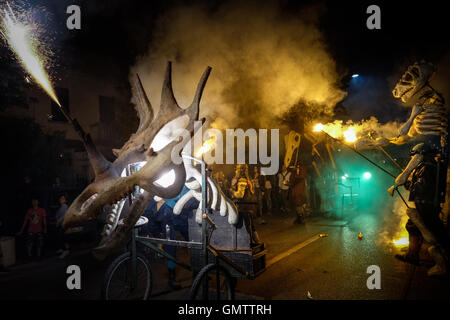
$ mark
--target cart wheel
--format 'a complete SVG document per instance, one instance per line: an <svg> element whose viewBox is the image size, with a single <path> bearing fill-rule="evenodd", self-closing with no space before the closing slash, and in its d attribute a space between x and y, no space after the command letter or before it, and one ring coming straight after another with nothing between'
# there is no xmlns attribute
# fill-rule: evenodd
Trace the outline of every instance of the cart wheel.
<svg viewBox="0 0 450 320"><path fill-rule="evenodd" d="M227 269L222 266L214 264L208 264L198 273L194 280L190 291L189 298L192 300L234 300L234 290L233 279Z"/></svg>
<svg viewBox="0 0 450 320"><path fill-rule="evenodd" d="M152 287L152 275L150 265L147 259L143 254L137 253L136 258L136 267L135 284L132 283L131 256L131 252L126 252L115 259L110 265L105 275L102 291L102 298L106 300L146 300L150 295Z"/></svg>

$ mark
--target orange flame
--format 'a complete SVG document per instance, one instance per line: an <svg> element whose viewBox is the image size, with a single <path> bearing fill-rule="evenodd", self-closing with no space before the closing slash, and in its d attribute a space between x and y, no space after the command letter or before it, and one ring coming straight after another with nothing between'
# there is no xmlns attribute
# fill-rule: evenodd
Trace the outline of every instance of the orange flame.
<svg viewBox="0 0 450 320"><path fill-rule="evenodd" d="M320 132L322 131L334 138L344 140L347 142L353 142L357 141L357 133L361 130L361 125L351 123L343 125L342 121L337 120L332 123L323 124L321 123L316 124L313 128L313 132Z"/></svg>

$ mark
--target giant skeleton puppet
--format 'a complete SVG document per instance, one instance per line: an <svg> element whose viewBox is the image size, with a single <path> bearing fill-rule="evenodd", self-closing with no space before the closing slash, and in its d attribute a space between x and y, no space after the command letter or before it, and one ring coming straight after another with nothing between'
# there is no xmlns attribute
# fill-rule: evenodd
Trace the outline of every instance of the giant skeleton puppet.
<svg viewBox="0 0 450 320"><path fill-rule="evenodd" d="M100 244L92 251L95 257L100 260L121 249L129 238L130 232L147 206L153 198L173 198L179 194L185 184L190 190L178 200L174 208L174 214L180 214L185 203L194 197L201 203L201 175L189 159L183 158L178 164L172 161L172 154L179 155L182 150L191 154L191 138L201 125L195 125L198 119L200 99L211 69L207 67L200 80L192 104L185 110L178 105L173 93L171 75L171 63L168 62L162 89L160 109L155 114L138 75L137 74L133 88L137 102L136 107L140 121L138 129L123 146L120 150L112 150L117 157L114 162L107 161L96 148L88 134L83 138L90 162L95 173L95 179L74 201L68 210L63 223L63 228L69 228L101 214L104 207L110 206ZM222 216L228 215L228 222L235 225L238 219L236 207L223 193L214 181L209 176L207 180L209 207L220 212ZM122 213L127 207L126 198L135 191L137 186L141 190L135 197L122 223L118 223ZM140 170L130 175L129 167L138 163L143 164ZM173 180L168 183L162 183L161 179L166 180L167 174L172 174ZM202 218L200 206L196 214L196 221L200 223ZM182 135L187 130L190 134Z"/></svg>
<svg viewBox="0 0 450 320"><path fill-rule="evenodd" d="M436 264L427 271L429 276L445 275L446 271L446 253L448 254L449 246L448 235L442 222L439 217L441 209L440 204L445 202L446 182L448 158L447 139L447 114L443 97L429 85L429 80L436 70L432 64L422 61L409 66L393 90L393 96L400 99L404 102L415 101L409 119L400 127L398 137L391 139L381 137L377 138L372 136L373 140L363 139L357 142L356 148L384 146L390 143L397 144L402 144L412 139L419 142L411 151L411 158L405 169L395 180L395 185L388 190L392 196L396 188L403 185L410 191L409 201L414 202L415 208L407 207L407 214L409 218L406 228L409 234L409 244L408 253L396 257L407 262L418 263L420 250L423 240L430 244L428 251Z"/></svg>

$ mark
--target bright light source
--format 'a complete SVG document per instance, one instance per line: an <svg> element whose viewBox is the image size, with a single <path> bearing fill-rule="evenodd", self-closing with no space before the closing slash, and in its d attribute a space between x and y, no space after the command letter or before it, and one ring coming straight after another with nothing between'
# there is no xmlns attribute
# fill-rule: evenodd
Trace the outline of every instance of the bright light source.
<svg viewBox="0 0 450 320"><path fill-rule="evenodd" d="M404 237L402 238L398 238L400 239L393 240L394 245L397 247L405 247L409 245L409 237Z"/></svg>
<svg viewBox="0 0 450 320"><path fill-rule="evenodd" d="M359 74L354 74L353 73L352 78L356 78L359 77Z"/></svg>
<svg viewBox="0 0 450 320"><path fill-rule="evenodd" d="M322 123L318 123L318 124L314 126L313 130L314 132L318 132L322 131L325 127Z"/></svg>
<svg viewBox="0 0 450 320"><path fill-rule="evenodd" d="M369 172L365 172L363 175L364 178L366 179L370 179L371 177L371 173Z"/></svg>
<svg viewBox="0 0 450 320"><path fill-rule="evenodd" d="M354 127L349 127L343 134L347 142L355 142L357 139L356 135L356 131Z"/></svg>
<svg viewBox="0 0 450 320"><path fill-rule="evenodd" d="M342 180L346 180L347 178L345 175L341 177Z"/></svg>
<svg viewBox="0 0 450 320"><path fill-rule="evenodd" d="M175 181L175 173L173 169L161 176L158 180L154 181L154 184L161 186L165 188L166 188L172 185Z"/></svg>
<svg viewBox="0 0 450 320"><path fill-rule="evenodd" d="M345 177L348 177L348 174L344 174Z"/></svg>

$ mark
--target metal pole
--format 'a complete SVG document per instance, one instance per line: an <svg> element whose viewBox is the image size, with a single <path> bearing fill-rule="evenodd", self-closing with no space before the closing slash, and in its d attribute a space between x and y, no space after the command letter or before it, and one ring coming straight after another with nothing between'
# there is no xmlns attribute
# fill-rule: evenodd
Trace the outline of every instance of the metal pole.
<svg viewBox="0 0 450 320"><path fill-rule="evenodd" d="M192 160L201 164L201 168L202 182L201 186L202 188L202 200L201 204L202 220L202 226L201 224L202 232L202 248L204 263L205 267L208 263L208 249L207 244L208 240L207 235L207 207L206 209L207 203L207 184L206 167L206 163L202 160L187 154L182 154L182 157L188 159ZM204 280L203 291L203 299L207 301L208 295L208 276L206 276Z"/></svg>
<svg viewBox="0 0 450 320"><path fill-rule="evenodd" d="M201 206L202 210L202 235L203 239L202 240L203 246L204 266L208 265L208 254L207 245L208 241L207 237L206 204L206 197L207 191L206 193L207 188L206 183L206 165L202 160L201 164L202 186L202 202ZM206 275L204 280L203 291L203 299L208 301L208 290L209 292L208 284L208 275Z"/></svg>
<svg viewBox="0 0 450 320"><path fill-rule="evenodd" d="M392 158L388 152L381 146L378 146L378 149L384 153L403 173L403 169L404 170L396 160Z"/></svg>
<svg viewBox="0 0 450 320"><path fill-rule="evenodd" d="M202 233L204 246L203 249L204 257L204 261L205 267L208 263L207 238L206 222L207 224L206 217L206 211L207 198L206 200L207 195L206 174L206 165L203 161L201 164L202 186L202 202L201 206L202 216Z"/></svg>

